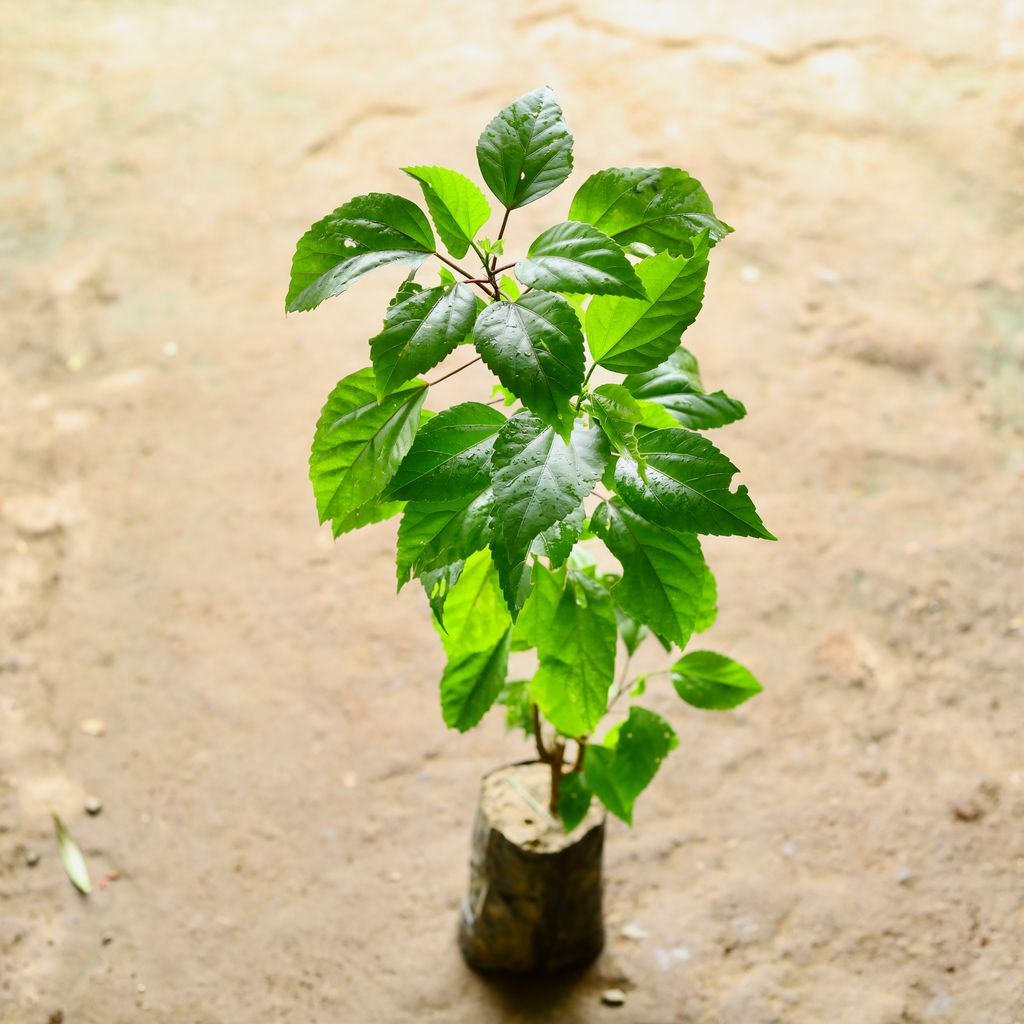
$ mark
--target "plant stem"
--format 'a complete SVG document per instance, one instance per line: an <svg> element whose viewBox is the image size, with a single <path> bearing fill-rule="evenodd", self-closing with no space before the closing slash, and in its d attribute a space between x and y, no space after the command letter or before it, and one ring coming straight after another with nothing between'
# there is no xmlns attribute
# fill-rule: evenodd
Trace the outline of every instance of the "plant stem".
<svg viewBox="0 0 1024 1024"><path fill-rule="evenodd" d="M500 273L513 268L517 264L513 263L509 263L499 267L495 267L493 271L495 273Z"/></svg>
<svg viewBox="0 0 1024 1024"><path fill-rule="evenodd" d="M443 381L482 360L479 356L469 362L432 381L427 382L428 387L436 385Z"/></svg>
<svg viewBox="0 0 1024 1024"><path fill-rule="evenodd" d="M577 740L577 754L572 771L579 772L583 770L585 756L588 740L585 735Z"/></svg>
<svg viewBox="0 0 1024 1024"><path fill-rule="evenodd" d="M551 813L557 817L561 782L563 771L565 746L564 742L559 742L556 736L552 741L552 745L550 749L544 744L540 715L538 706L534 703L532 707L532 717L534 737L538 754L540 761L549 765L551 778L551 792L549 806Z"/></svg>
<svg viewBox="0 0 1024 1024"><path fill-rule="evenodd" d="M472 283L477 285L489 297L493 297L491 291L484 287L480 282L482 279L475 278L474 275L440 253L435 250L434 254L437 258L459 273L465 278L467 283Z"/></svg>

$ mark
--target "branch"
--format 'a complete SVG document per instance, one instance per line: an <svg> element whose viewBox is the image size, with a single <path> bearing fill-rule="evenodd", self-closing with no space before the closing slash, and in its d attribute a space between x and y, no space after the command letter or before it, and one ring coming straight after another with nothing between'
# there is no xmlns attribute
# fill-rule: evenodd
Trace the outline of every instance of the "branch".
<svg viewBox="0 0 1024 1024"><path fill-rule="evenodd" d="M436 385L473 365L478 362L480 362L482 357L479 356L469 362L432 381L427 382L428 387Z"/></svg>
<svg viewBox="0 0 1024 1024"><path fill-rule="evenodd" d="M441 261L459 273L466 279L466 283L476 284L489 298L498 296L492 294L490 290L486 288L480 283L482 279L478 279L474 275L440 253L436 251L433 254Z"/></svg>
<svg viewBox="0 0 1024 1024"><path fill-rule="evenodd" d="M539 709L536 703L532 703L532 717L534 737L538 754L540 760L546 763L550 763L551 759L551 754L544 745Z"/></svg>

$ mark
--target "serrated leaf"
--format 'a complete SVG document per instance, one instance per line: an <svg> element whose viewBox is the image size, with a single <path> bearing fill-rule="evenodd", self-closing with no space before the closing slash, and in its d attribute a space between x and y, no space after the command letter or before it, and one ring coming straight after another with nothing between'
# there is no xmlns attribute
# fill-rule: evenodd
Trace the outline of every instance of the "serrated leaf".
<svg viewBox="0 0 1024 1024"><path fill-rule="evenodd" d="M681 346L659 365L645 372L631 374L624 379L623 384L639 401L655 403L663 408L677 424L694 429L706 429L723 426L740 419L747 414L742 402L731 398L721 391L705 394L694 356ZM659 426L657 422L651 422L651 426Z"/></svg>
<svg viewBox="0 0 1024 1024"><path fill-rule="evenodd" d="M400 513L405 506L405 502L384 501L377 497L342 517L331 519L332 534L335 539L344 534L362 527L384 521Z"/></svg>
<svg viewBox="0 0 1024 1024"><path fill-rule="evenodd" d="M490 478L490 457L498 431L508 419L498 410L476 402L465 402L451 407L435 416L420 429L409 451L387 489L386 496L392 500L445 501L477 495L486 487Z"/></svg>
<svg viewBox="0 0 1024 1024"><path fill-rule="evenodd" d="M635 431L636 425L644 420L645 411L623 385L605 384L594 389L590 394L591 410L617 452L630 455L637 463L639 472L643 475L645 467L641 456Z"/></svg>
<svg viewBox="0 0 1024 1024"><path fill-rule="evenodd" d="M689 258L661 253L637 264L636 271L650 298L639 300L634 298L598 296L589 304L586 316L587 342L593 357L600 365L619 373L648 370L664 361L678 346L681 335L695 320L702 306L707 269L707 235L703 233L695 239L695 251Z"/></svg>
<svg viewBox="0 0 1024 1024"><path fill-rule="evenodd" d="M703 534L751 536L774 540L774 536L764 527L744 485L733 491L729 489L732 477L738 470L708 439L691 431L677 428L650 430L639 439L640 453L646 461L646 480L641 479L636 462L621 456L615 468L615 486L622 498L634 511L653 522L675 531Z"/></svg>
<svg viewBox="0 0 1024 1024"><path fill-rule="evenodd" d="M59 856L68 878L81 893L88 895L92 890L91 879L83 856L77 844L59 815L50 807L51 816L54 824L55 836Z"/></svg>
<svg viewBox="0 0 1024 1024"><path fill-rule="evenodd" d="M587 785L581 772L572 772L561 778L558 807L558 814L567 833L572 831L583 821L587 814L592 800L592 793Z"/></svg>
<svg viewBox="0 0 1024 1024"><path fill-rule="evenodd" d="M574 419L571 401L582 385L585 360L582 328L572 308L560 296L537 291L514 302L495 302L480 314L473 331L475 346L486 364L505 386L517 396L537 417L567 436Z"/></svg>
<svg viewBox="0 0 1024 1024"><path fill-rule="evenodd" d="M498 696L498 700L506 709L505 727L507 731L522 730L526 736L532 737L533 733L532 712L532 706L529 697L529 679L520 679L506 682ZM516 650L513 639L513 650Z"/></svg>
<svg viewBox="0 0 1024 1024"><path fill-rule="evenodd" d="M698 610L694 625L694 633L700 633L705 631L713 625L717 617L717 584L716 579L711 570L705 562L705 573Z"/></svg>
<svg viewBox="0 0 1024 1024"><path fill-rule="evenodd" d="M445 631L444 610L447 599L452 589L460 577L464 566L464 561L460 559L451 564L421 573L420 580L429 602L436 626L441 630Z"/></svg>
<svg viewBox="0 0 1024 1024"><path fill-rule="evenodd" d="M365 368L342 379L330 394L318 420L310 454L309 467L320 520L343 519L378 495L393 476L412 445L420 419L420 412L427 390L423 382L409 382L378 402L373 368Z"/></svg>
<svg viewBox="0 0 1024 1024"><path fill-rule="evenodd" d="M508 629L493 646L484 650L458 653L449 656L440 684L443 721L448 727L463 732L477 725L499 696L507 676L511 629Z"/></svg>
<svg viewBox="0 0 1024 1024"><path fill-rule="evenodd" d="M681 698L694 707L713 710L726 710L736 707L763 690L761 685L748 669L728 657L709 651L692 651L681 658L672 666L672 679L674 687Z"/></svg>
<svg viewBox="0 0 1024 1024"><path fill-rule="evenodd" d="M516 301L520 298L521 290L517 281L508 274L503 274L499 281L499 287L502 294L508 299L512 301Z"/></svg>
<svg viewBox="0 0 1024 1024"><path fill-rule="evenodd" d="M553 569L561 566L569 557L582 532L585 518L584 508L581 503L577 509L542 532L534 541L531 549L534 554L542 555L548 558Z"/></svg>
<svg viewBox="0 0 1024 1024"><path fill-rule="evenodd" d="M675 168L611 168L596 173L586 180L574 197L569 212L570 218L595 225L624 246L636 243L650 247L653 251L687 255L691 252L691 239L707 229L713 242L720 240L733 229L715 216L710 199L701 184L686 172Z"/></svg>
<svg viewBox="0 0 1024 1024"><path fill-rule="evenodd" d="M617 728L614 738L614 746L608 746L609 737L600 745L592 744L587 747L584 766L585 782L610 812L631 826L634 801L653 779L665 757L678 746L678 739L673 729L661 716L640 707L632 706L627 719Z"/></svg>
<svg viewBox="0 0 1024 1024"><path fill-rule="evenodd" d="M457 259L464 257L477 233L490 217L490 207L482 191L470 179L456 171L440 167L417 166L403 168L404 172L419 182L429 211L439 234L448 251Z"/></svg>
<svg viewBox="0 0 1024 1024"><path fill-rule="evenodd" d="M616 501L599 505L591 519L591 528L603 541L622 566L623 578L610 590L615 604L637 621L647 625L656 633L683 647L693 633L703 608L702 599L706 577L705 565L698 540L693 534L678 534L648 521Z"/></svg>
<svg viewBox="0 0 1024 1024"><path fill-rule="evenodd" d="M492 491L488 488L474 497L465 497L442 503L410 502L406 505L397 540L397 577L400 590L411 576L422 576L464 559L487 546L489 539L489 520L493 498Z"/></svg>
<svg viewBox="0 0 1024 1024"><path fill-rule="evenodd" d="M543 87L520 97L501 111L486 127L477 144L477 159L483 177L490 189L506 208L513 209L526 205L549 193L569 176L573 165L572 138L551 88Z"/></svg>
<svg viewBox="0 0 1024 1024"><path fill-rule="evenodd" d="M568 443L536 417L526 413L520 413L508 420L499 433L492 455L494 500L492 546L499 575L511 610L517 614L528 591L526 560L533 541L539 534L575 511L602 474L609 455L607 442L600 430L588 428L578 421Z"/></svg>
<svg viewBox="0 0 1024 1024"><path fill-rule="evenodd" d="M527 256L515 265L516 276L523 284L553 292L601 295L632 296L638 299L646 299L644 286L620 246L597 228L580 222L566 221L547 229L531 243Z"/></svg>
<svg viewBox="0 0 1024 1024"><path fill-rule="evenodd" d="M389 308L394 306L400 303L414 294L423 291L423 287L419 284L410 278L406 278L399 287L395 295L389 302ZM454 277L451 283L454 283Z"/></svg>
<svg viewBox="0 0 1024 1024"><path fill-rule="evenodd" d="M535 630L532 637L536 643L539 666L529 685L531 697L547 720L562 734L577 737L591 733L607 709L608 692L614 679L617 628L613 605L609 594L594 578L572 570L551 572L538 564L534 573L537 606L534 614L543 627Z"/></svg>
<svg viewBox="0 0 1024 1024"><path fill-rule="evenodd" d="M286 300L286 312L312 310L326 299L341 293L359 276L378 267L398 262L412 263L417 267L436 246L426 215L414 203L398 195L373 193L353 199L313 225L299 241L292 262L290 284Z"/></svg>
<svg viewBox="0 0 1024 1024"><path fill-rule="evenodd" d="M378 395L382 397L402 384L438 364L469 336L477 315L476 297L468 285L457 284L418 291L389 307L385 316L384 329L370 340L371 356L376 377Z"/></svg>
<svg viewBox="0 0 1024 1024"><path fill-rule="evenodd" d="M452 587L445 606L445 630L442 634L442 644L449 655L490 649L512 624L504 602L489 552L481 550L466 559L459 579Z"/></svg>

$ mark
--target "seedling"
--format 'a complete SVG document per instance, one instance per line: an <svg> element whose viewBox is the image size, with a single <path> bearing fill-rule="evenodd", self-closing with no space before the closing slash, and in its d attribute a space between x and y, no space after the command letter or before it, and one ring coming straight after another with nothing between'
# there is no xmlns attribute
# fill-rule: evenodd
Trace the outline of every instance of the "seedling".
<svg viewBox="0 0 1024 1024"><path fill-rule="evenodd" d="M742 402L703 386L696 359L679 341L701 310L710 252L732 229L717 216L699 181L677 168L613 168L591 175L574 194L566 219L537 235L523 256L511 258L504 241L512 212L549 194L571 175L573 139L552 91L543 87L516 100L489 122L476 145L479 170L500 208L494 240L480 236L493 211L482 189L455 170L420 165L403 169L419 185L432 222L417 204L399 195L374 193L356 197L313 225L296 245L286 310L312 310L370 271L396 263L410 267L368 345L371 365L346 377L331 391L315 429L309 470L321 523L330 521L334 536L398 515L397 572L399 589L417 577L426 593L447 659L440 686L442 719L460 732L475 727L496 702L505 705L508 722L530 734L551 773L550 807L569 831L584 818L593 797L629 824L634 804L678 739L666 719L637 703L648 681L630 675L630 658L648 635L681 651L716 618L716 585L701 553L700 534L771 538L744 487L730 487L738 468L702 433L745 416ZM683 654L666 672L681 699L698 708L732 709L762 689L748 669L719 654L699 650ZM425 402L443 397L442 382L481 360L499 381L492 395L428 412ZM535 653L536 671L527 679L508 680L511 652ZM603 572L584 541L603 542L621 571ZM456 370L423 379L460 346L468 357ZM607 713L629 700L626 718L595 739ZM430 258L440 261L439 279L421 283L416 279Z"/></svg>

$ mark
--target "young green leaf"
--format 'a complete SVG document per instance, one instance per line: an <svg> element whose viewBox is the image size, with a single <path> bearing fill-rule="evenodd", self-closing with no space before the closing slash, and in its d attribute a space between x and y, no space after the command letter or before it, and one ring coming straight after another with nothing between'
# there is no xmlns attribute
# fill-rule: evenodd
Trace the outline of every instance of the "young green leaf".
<svg viewBox="0 0 1024 1024"><path fill-rule="evenodd" d="M548 558L553 569L565 563L582 533L585 517L584 509L581 503L574 511L545 530L535 539L531 548L533 553L542 555Z"/></svg>
<svg viewBox="0 0 1024 1024"><path fill-rule="evenodd" d="M570 401L582 386L585 360L582 328L576 315L567 302L557 295L537 291L514 302L495 302L480 314L473 331L475 346L486 364L505 386L511 391L539 418L567 437L575 418Z"/></svg>
<svg viewBox="0 0 1024 1024"><path fill-rule="evenodd" d="M579 772L571 772L563 777L561 781L558 806L557 810L566 832L572 832L583 820L586 816L592 800L592 794L584 779L583 774Z"/></svg>
<svg viewBox="0 0 1024 1024"><path fill-rule="evenodd" d="M653 779L665 757L678 745L678 739L673 729L661 716L640 707L632 706L627 719L616 730L613 746L609 746L609 737L602 745L592 744L587 747L584 766L585 780L588 786L610 812L631 826L633 806L637 797Z"/></svg>
<svg viewBox="0 0 1024 1024"><path fill-rule="evenodd" d="M483 193L470 179L456 171L440 167L418 166L403 168L404 172L419 182L429 211L442 241L452 256L459 260L465 255L477 233L490 217L491 210Z"/></svg>
<svg viewBox="0 0 1024 1024"><path fill-rule="evenodd" d="M590 394L591 410L617 452L630 455L638 465L638 471L643 475L645 471L645 464L639 453L638 442L635 431L636 425L644 421L646 412L626 388L618 384L605 384L594 389Z"/></svg>
<svg viewBox="0 0 1024 1024"><path fill-rule="evenodd" d="M80 849L57 812L50 807L51 816L54 824L55 836L59 855L66 874L70 880L81 893L88 895L92 890L92 884L88 870Z"/></svg>
<svg viewBox="0 0 1024 1024"><path fill-rule="evenodd" d="M364 526L382 522L400 513L405 506L405 502L385 501L378 496L344 516L331 520L332 534L335 539L344 534Z"/></svg>
<svg viewBox="0 0 1024 1024"><path fill-rule="evenodd" d="M355 198L313 225L299 241L293 257L290 284L286 300L286 312L312 310L326 299L341 293L359 276L378 267L397 262L413 263L417 267L435 247L433 234L425 215L413 202L396 195L373 193Z"/></svg>
<svg viewBox="0 0 1024 1024"><path fill-rule="evenodd" d="M644 260L637 265L636 271L650 298L639 300L634 298L598 296L589 305L586 315L587 342L594 360L612 371L623 373L646 370L658 365L677 348L682 333L693 323L701 309L707 272L707 234L703 233L695 239L694 253L689 257L674 257L664 252Z"/></svg>
<svg viewBox="0 0 1024 1024"><path fill-rule="evenodd" d="M543 87L522 96L506 107L491 121L480 136L477 146L478 163L485 181L491 190L507 209L514 209L528 204L548 194L569 176L573 165L572 138L551 88Z"/></svg>
<svg viewBox="0 0 1024 1024"><path fill-rule="evenodd" d="M713 625L717 617L717 584L716 579L711 570L705 562L705 573L697 615L694 625L694 633L700 633L705 631Z"/></svg>
<svg viewBox="0 0 1024 1024"><path fill-rule="evenodd" d="M644 285L619 245L594 226L574 221L566 221L549 228L536 238L529 248L527 257L516 263L515 275L525 285L550 291L581 294L631 296L637 299L647 299Z"/></svg>
<svg viewBox="0 0 1024 1024"><path fill-rule="evenodd" d="M683 648L694 631L703 607L702 599L705 583L705 566L698 539L692 534L678 534L648 521L617 501L599 505L591 519L591 528L603 541L623 567L623 578L611 590L612 598L619 607L634 619L649 626L658 634Z"/></svg>
<svg viewBox="0 0 1024 1024"><path fill-rule="evenodd" d="M528 589L526 560L534 538L575 511L602 475L609 456L607 442L600 430L586 428L581 421L577 423L567 444L553 429L528 413L520 413L508 420L499 433L492 456L494 497L492 549L510 609L517 614Z"/></svg>
<svg viewBox="0 0 1024 1024"><path fill-rule="evenodd" d="M422 572L420 579L434 617L435 626L445 632L444 610L447 599L452 589L460 578L464 565L464 561L460 559L448 565L432 570Z"/></svg>
<svg viewBox="0 0 1024 1024"><path fill-rule="evenodd" d="M706 429L723 426L742 418L747 414L742 402L731 398L721 391L705 394L694 357L685 348L679 347L669 358L654 368L641 373L630 374L622 382L639 401L655 403L663 408L679 425L693 429Z"/></svg>
<svg viewBox="0 0 1024 1024"><path fill-rule="evenodd" d="M435 416L420 429L409 451L387 489L386 496L391 499L445 502L478 494L487 486L490 478L490 459L496 435L507 419L500 411L477 402L465 402L451 407Z"/></svg>
<svg viewBox="0 0 1024 1024"><path fill-rule="evenodd" d="M704 534L751 536L774 540L774 536L763 526L744 485L733 491L729 489L731 478L738 470L710 441L700 435L681 428L650 430L639 439L639 451L646 461L646 480L641 478L636 464L631 458L621 457L615 467L615 485L620 495L633 510L653 522L675 531Z"/></svg>
<svg viewBox="0 0 1024 1024"><path fill-rule="evenodd" d="M607 591L592 577L571 570L552 573L538 563L534 572L538 605L533 615L544 625L534 633L540 665L530 684L531 697L547 720L565 735L580 736L591 733L606 711L608 694L614 675L617 629L613 605Z"/></svg>
<svg viewBox="0 0 1024 1024"><path fill-rule="evenodd" d="M377 400L374 370L366 368L342 379L330 394L318 420L310 454L309 470L321 523L329 519L343 519L378 495L394 474L413 443L427 390L422 382L409 382L380 401Z"/></svg>
<svg viewBox="0 0 1024 1024"><path fill-rule="evenodd" d="M529 679L524 679L506 681L498 697L498 702L506 708L506 716L505 725L507 731L522 730L528 738L533 736L532 707L529 697ZM516 650L513 639L513 650Z"/></svg>
<svg viewBox="0 0 1024 1024"><path fill-rule="evenodd" d="M675 168L611 168L596 173L586 180L576 194L570 207L569 218L595 225L624 246L633 243L640 243L650 247L653 251L687 255L692 251L691 239L707 228L713 243L720 240L733 229L715 216L710 199L701 184L686 172Z"/></svg>
<svg viewBox="0 0 1024 1024"><path fill-rule="evenodd" d="M452 587L445 606L445 631L442 635L442 643L448 653L453 654L490 649L512 624L501 593L490 555L486 550L481 550L467 558L458 581Z"/></svg>
<svg viewBox="0 0 1024 1024"><path fill-rule="evenodd" d="M507 676L511 629L507 629L503 635L490 647L481 651L461 651L450 654L440 683L443 720L448 727L463 732L477 725L499 696Z"/></svg>
<svg viewBox="0 0 1024 1024"><path fill-rule="evenodd" d="M475 497L462 497L439 503L413 501L406 504L397 539L397 577L399 591L411 576L420 576L464 559L487 546L490 534L490 515L493 499L492 491L488 488Z"/></svg>
<svg viewBox="0 0 1024 1024"><path fill-rule="evenodd" d="M441 362L469 335L477 315L476 298L471 288L464 284L418 291L388 308L383 330L370 341L371 357L376 377L378 395L382 398L391 391Z"/></svg>
<svg viewBox="0 0 1024 1024"><path fill-rule="evenodd" d="M683 656L672 666L672 682L679 696L694 707L713 710L726 710L736 707L763 690L761 685L747 669L732 659L710 651L694 651Z"/></svg>

